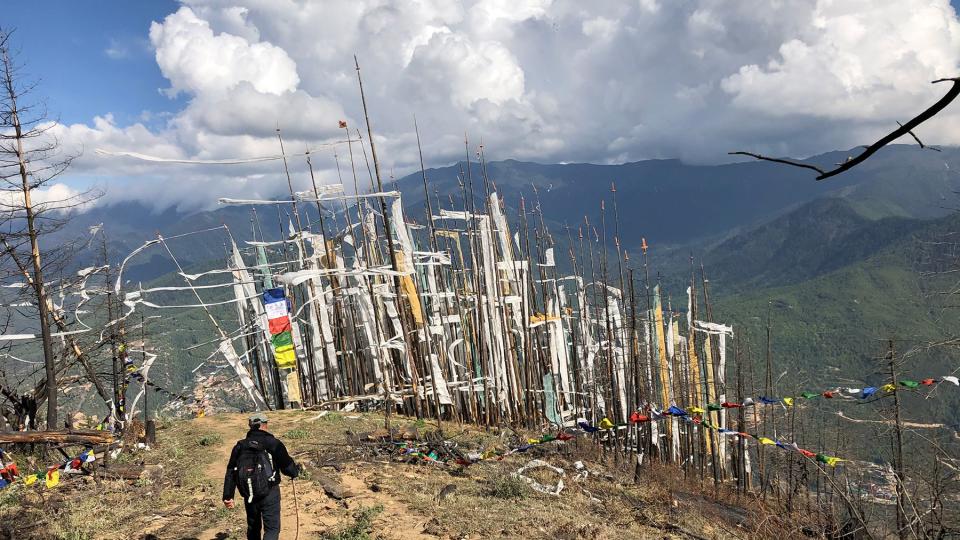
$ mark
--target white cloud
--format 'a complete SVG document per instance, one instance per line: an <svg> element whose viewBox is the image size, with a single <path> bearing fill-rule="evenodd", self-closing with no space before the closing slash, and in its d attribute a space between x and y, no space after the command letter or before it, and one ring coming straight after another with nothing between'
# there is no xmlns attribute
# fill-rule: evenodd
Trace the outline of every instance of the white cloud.
<svg viewBox="0 0 960 540"><path fill-rule="evenodd" d="M639 4L642 10L653 13L656 13L660 8L658 0L639 0Z"/></svg>
<svg viewBox="0 0 960 540"><path fill-rule="evenodd" d="M821 0L811 14L812 24L798 36L783 42L776 55L764 65L752 64L742 66L738 72L723 80L723 88L733 95L733 103L739 107L773 115L805 114L844 119L870 119L897 114L906 119L939 91L923 84L933 79L956 76L960 47L960 24L948 0L885 2L869 0L851 0L840 2Z"/></svg>
<svg viewBox="0 0 960 540"><path fill-rule="evenodd" d="M117 60L129 58L131 55L129 48L118 40L111 37L108 48L103 51L109 58Z"/></svg>
<svg viewBox="0 0 960 540"><path fill-rule="evenodd" d="M190 8L183 7L160 23L152 23L150 29L150 41L156 49L156 60L164 76L171 81L170 93L175 94L183 91L195 94L229 90L241 82L249 82L260 92L278 94L296 89L299 81L295 64L284 50L267 42L250 43L246 38L226 33L215 34L207 21L198 18Z"/></svg>
<svg viewBox="0 0 960 540"><path fill-rule="evenodd" d="M31 190L31 202L37 212L47 210L55 213L73 210L83 210L93 204L93 198L82 191L63 183L55 183ZM24 198L22 191L16 189L10 190L0 190L0 209L23 207Z"/></svg>
<svg viewBox="0 0 960 540"><path fill-rule="evenodd" d="M435 92L447 98L452 105L462 109L469 109L482 99L497 105L502 105L510 100L522 100L524 96L524 73L510 51L500 43L492 41L473 42L469 37L450 33L435 33L427 43L415 49L405 79L417 81L424 91Z"/></svg>
<svg viewBox="0 0 960 540"><path fill-rule="evenodd" d="M274 129L281 126L289 152L344 136L336 126L342 118L356 129L362 120L353 54L359 57L383 170L404 174L418 167L412 118L416 113L429 165L442 165L462 157L464 131L476 144L482 137L488 158L607 162L669 156L698 161L726 161L726 151L743 148L799 156L866 143L935 101L945 89L927 84L935 77L960 75L960 23L948 0L719 0L603 2L585 4L576 0L421 0L414 2L395 0L181 0L183 7L151 26L149 35L159 69L169 81L168 93L186 95L186 105L163 123L117 125L105 110L88 125L59 126L59 133L69 146L86 149L73 174L124 186L107 197L141 197L159 204L210 205L218 196L283 194L286 180L276 163L232 167L162 166L96 157L91 150L99 146L171 157L218 158L275 154L279 150ZM960 143L960 104L921 128L920 137L932 144ZM338 178L331 150L314 155L315 172L326 181ZM308 180L302 160L291 160L295 183L305 186Z"/></svg>

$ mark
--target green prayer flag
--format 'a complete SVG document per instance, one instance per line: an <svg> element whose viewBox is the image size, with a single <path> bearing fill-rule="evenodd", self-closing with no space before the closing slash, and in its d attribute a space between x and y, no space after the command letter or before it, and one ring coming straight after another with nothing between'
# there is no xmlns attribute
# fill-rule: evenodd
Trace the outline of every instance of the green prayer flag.
<svg viewBox="0 0 960 540"><path fill-rule="evenodd" d="M284 346L289 346L293 345L292 338L292 333L289 331L285 331L272 336L271 339L272 344L275 350L280 348Z"/></svg>
<svg viewBox="0 0 960 540"><path fill-rule="evenodd" d="M898 382L903 386L909 388L916 388L919 386L919 382L910 380L902 380Z"/></svg>
<svg viewBox="0 0 960 540"><path fill-rule="evenodd" d="M708 404L706 408L710 411L718 411L722 410L722 409L721 405L717 404Z"/></svg>
<svg viewBox="0 0 960 540"><path fill-rule="evenodd" d="M815 393L809 392L802 392L801 396L806 399L811 399L820 395Z"/></svg>

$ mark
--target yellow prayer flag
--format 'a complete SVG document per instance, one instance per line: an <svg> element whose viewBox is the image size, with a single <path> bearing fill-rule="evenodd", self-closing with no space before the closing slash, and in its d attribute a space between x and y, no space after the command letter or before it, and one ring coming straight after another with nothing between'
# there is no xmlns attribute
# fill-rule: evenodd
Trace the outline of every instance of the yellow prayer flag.
<svg viewBox="0 0 960 540"><path fill-rule="evenodd" d="M275 360L278 368L283 369L295 367L296 363L296 355L295 350L291 349L284 351L275 351Z"/></svg>
<svg viewBox="0 0 960 540"><path fill-rule="evenodd" d="M771 439L765 437L761 437L757 439L761 444L766 445L774 445L777 443Z"/></svg>
<svg viewBox="0 0 960 540"><path fill-rule="evenodd" d="M895 385L891 384L886 384L882 386L880 390L883 392L892 392L896 389Z"/></svg>
<svg viewBox="0 0 960 540"><path fill-rule="evenodd" d="M47 472L46 479L46 488L52 488L58 485L60 481L60 473L59 469L55 469Z"/></svg>
<svg viewBox="0 0 960 540"><path fill-rule="evenodd" d="M783 398L783 402L787 405L785 406L792 406L794 402L794 398L790 397L785 397L787 398Z"/></svg>
<svg viewBox="0 0 960 540"><path fill-rule="evenodd" d="M705 413L705 409L698 407L692 407L688 409L689 411L695 414L701 414Z"/></svg>
<svg viewBox="0 0 960 540"><path fill-rule="evenodd" d="M35 483L38 479L38 475L36 474L31 474L24 477L23 481L25 485L29 486Z"/></svg>
<svg viewBox="0 0 960 540"><path fill-rule="evenodd" d="M540 439L538 439L528 438L527 440L528 444L538 444L541 442Z"/></svg>
<svg viewBox="0 0 960 540"><path fill-rule="evenodd" d="M601 420L599 425L600 429L607 430L611 429L615 426L614 425L612 421L605 417Z"/></svg>
<svg viewBox="0 0 960 540"><path fill-rule="evenodd" d="M845 460L839 459L841 458L827 456L826 459L826 463L827 465L832 467L836 466L837 463Z"/></svg>

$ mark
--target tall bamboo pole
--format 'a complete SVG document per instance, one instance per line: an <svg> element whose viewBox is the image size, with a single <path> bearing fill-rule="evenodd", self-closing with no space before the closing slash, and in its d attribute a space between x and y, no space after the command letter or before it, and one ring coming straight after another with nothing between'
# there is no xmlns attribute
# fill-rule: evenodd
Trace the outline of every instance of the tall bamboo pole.
<svg viewBox="0 0 960 540"><path fill-rule="evenodd" d="M391 268L394 272L394 288L396 292L396 305L403 334L404 350L411 374L414 407L418 418L422 415L422 409L419 397L417 380L418 376L414 358L411 348L407 342L408 331L406 327L401 299L401 286L397 256L393 244L393 227L392 220L387 208L385 197L381 195L378 199L380 204L383 217L390 260ZM383 192L383 187L373 134L363 87L359 64L356 56L354 56L358 82L368 135L368 142L370 146L378 192ZM401 223L395 225L402 227L406 225Z"/></svg>

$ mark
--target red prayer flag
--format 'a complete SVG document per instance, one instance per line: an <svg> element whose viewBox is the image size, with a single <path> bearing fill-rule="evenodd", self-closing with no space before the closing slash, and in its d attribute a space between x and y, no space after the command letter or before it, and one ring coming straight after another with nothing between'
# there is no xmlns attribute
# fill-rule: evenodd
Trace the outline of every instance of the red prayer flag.
<svg viewBox="0 0 960 540"><path fill-rule="evenodd" d="M931 378L926 378L928 379L924 379L919 383L925 386L931 386L936 383L936 380Z"/></svg>
<svg viewBox="0 0 960 540"><path fill-rule="evenodd" d="M290 321L288 316L284 316L268 320L269 330L270 334L274 335L292 330Z"/></svg>
<svg viewBox="0 0 960 540"><path fill-rule="evenodd" d="M569 434L561 431L557 435L557 440L564 441L566 441L571 440L575 438L574 435Z"/></svg>
<svg viewBox="0 0 960 540"><path fill-rule="evenodd" d="M832 391L825 391L822 393L823 397L830 399L834 398L835 393Z"/></svg>
<svg viewBox="0 0 960 540"><path fill-rule="evenodd" d="M342 120L339 121L339 126L341 129L346 128L347 128L347 122Z"/></svg>
<svg viewBox="0 0 960 540"><path fill-rule="evenodd" d="M728 408L729 409L734 408L738 408L742 407L742 405L738 403L728 402L724 402L720 405L724 408Z"/></svg>
<svg viewBox="0 0 960 540"><path fill-rule="evenodd" d="M814 458L816 457L816 453L803 449L799 449L799 452L806 457L810 458Z"/></svg>
<svg viewBox="0 0 960 540"><path fill-rule="evenodd" d="M17 469L16 464L11 462L12 463L7 464L4 468L0 469L0 477L9 482L13 482L15 478L19 476L19 473Z"/></svg>

